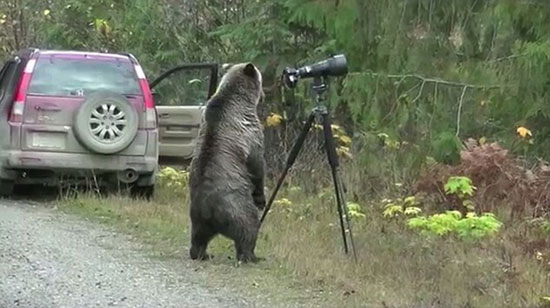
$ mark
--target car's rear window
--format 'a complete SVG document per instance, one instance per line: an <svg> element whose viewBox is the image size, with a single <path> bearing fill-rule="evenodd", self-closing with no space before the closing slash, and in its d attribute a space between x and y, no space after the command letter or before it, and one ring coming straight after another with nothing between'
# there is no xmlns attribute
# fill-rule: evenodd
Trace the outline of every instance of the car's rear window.
<svg viewBox="0 0 550 308"><path fill-rule="evenodd" d="M106 90L125 95L140 95L141 93L139 81L131 62L114 60L78 59L44 57L38 59L32 77L28 93L33 94L57 96L85 96L93 92Z"/></svg>

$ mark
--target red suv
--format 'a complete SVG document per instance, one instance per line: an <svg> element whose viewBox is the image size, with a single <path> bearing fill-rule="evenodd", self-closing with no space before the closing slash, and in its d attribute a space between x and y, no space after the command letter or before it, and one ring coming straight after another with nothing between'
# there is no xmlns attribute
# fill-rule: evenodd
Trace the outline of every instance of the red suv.
<svg viewBox="0 0 550 308"><path fill-rule="evenodd" d="M9 195L15 184L49 183L57 184L60 179L91 180L93 184L110 183L114 185L122 183L129 184L134 192L150 196L153 190L158 162L159 151L157 115L152 94L144 73L138 61L131 54L115 54L69 51L56 51L29 49L21 52L6 63L0 71L0 195Z"/></svg>

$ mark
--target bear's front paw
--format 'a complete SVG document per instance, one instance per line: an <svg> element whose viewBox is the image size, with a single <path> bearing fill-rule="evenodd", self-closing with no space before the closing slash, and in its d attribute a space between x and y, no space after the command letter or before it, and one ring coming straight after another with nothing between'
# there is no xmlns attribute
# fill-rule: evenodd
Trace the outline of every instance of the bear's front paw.
<svg viewBox="0 0 550 308"><path fill-rule="evenodd" d="M266 206L266 202L265 195L261 194L256 194L258 195L254 195L253 198L255 205L259 210L263 210Z"/></svg>

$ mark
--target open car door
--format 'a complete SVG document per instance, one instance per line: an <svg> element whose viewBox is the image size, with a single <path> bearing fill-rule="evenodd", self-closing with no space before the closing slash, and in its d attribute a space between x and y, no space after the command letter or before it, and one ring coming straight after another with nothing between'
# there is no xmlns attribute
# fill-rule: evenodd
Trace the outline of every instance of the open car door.
<svg viewBox="0 0 550 308"><path fill-rule="evenodd" d="M202 114L208 99L215 93L218 81L218 64L207 63L205 64L186 64L175 67L165 72L153 81L150 86L154 93L159 124L159 154L160 158L190 159L196 146Z"/></svg>

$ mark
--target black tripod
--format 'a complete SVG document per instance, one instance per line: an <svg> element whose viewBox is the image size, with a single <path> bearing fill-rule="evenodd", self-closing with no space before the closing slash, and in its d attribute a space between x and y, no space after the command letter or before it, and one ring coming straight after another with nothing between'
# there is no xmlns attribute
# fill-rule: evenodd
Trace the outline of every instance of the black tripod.
<svg viewBox="0 0 550 308"><path fill-rule="evenodd" d="M349 240L355 261L357 260L351 225L349 218L344 189L339 173L339 161L332 131L328 108L323 103L322 94L327 90L326 77L314 77L312 88L315 92L316 105L305 123L299 136L288 157L285 168L267 204L260 221L263 222L289 170L295 161L311 128L316 118L321 118L324 135L325 147L329 164L330 164L335 191L341 229L344 245L345 254L349 254L348 241L349 234Z"/></svg>

